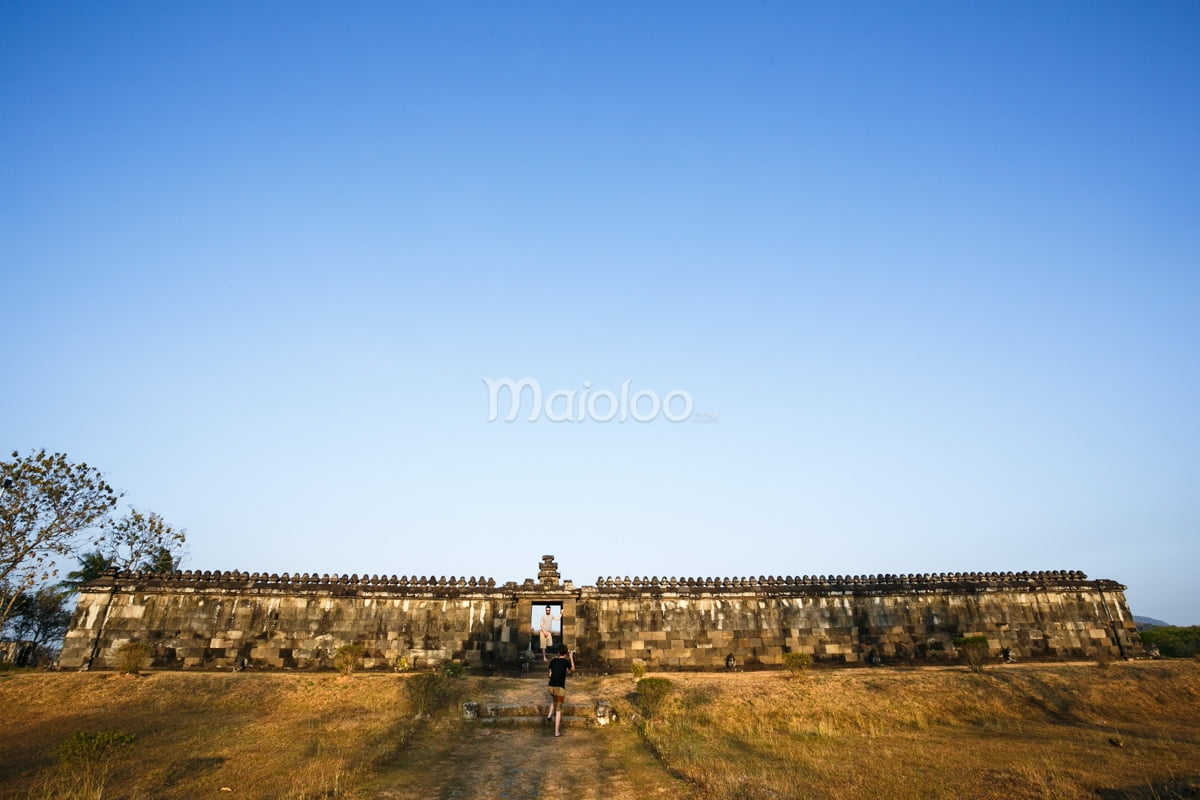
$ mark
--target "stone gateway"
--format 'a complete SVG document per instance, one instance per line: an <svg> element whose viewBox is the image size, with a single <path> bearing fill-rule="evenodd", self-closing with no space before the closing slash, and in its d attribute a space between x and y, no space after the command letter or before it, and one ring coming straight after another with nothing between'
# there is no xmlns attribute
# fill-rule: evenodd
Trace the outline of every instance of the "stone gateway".
<svg viewBox="0 0 1200 800"><path fill-rule="evenodd" d="M150 644L157 668L329 668L339 647L358 644L365 649L363 668L391 670L403 659L419 668L454 660L476 668L519 663L540 647L531 624L533 611L549 604L561 609L561 637L586 665L623 671L637 658L656 670L724 669L728 657L745 667L782 665L785 653L809 653L815 661L917 663L957 658L953 638L986 635L994 658L1006 648L1024 659L1139 656L1142 647L1121 584L1071 571L902 575L709 578L600 578L590 587L562 580L553 556L543 556L536 579L498 584L493 579L223 572L108 573L82 587L60 660L61 668L112 667L121 645L133 641Z"/></svg>

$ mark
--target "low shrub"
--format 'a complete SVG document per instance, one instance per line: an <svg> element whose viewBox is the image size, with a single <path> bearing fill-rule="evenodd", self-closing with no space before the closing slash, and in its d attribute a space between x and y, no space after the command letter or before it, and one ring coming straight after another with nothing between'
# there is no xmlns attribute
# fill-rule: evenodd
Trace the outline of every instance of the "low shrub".
<svg viewBox="0 0 1200 800"><path fill-rule="evenodd" d="M350 675L354 672L358 665L359 661L365 653L365 649L362 645L351 644L341 646L336 650L333 661L334 667L344 675Z"/></svg>
<svg viewBox="0 0 1200 800"><path fill-rule="evenodd" d="M464 673L464 667L462 663L453 660L445 662L442 666L442 671L445 676L449 678L461 678Z"/></svg>
<svg viewBox="0 0 1200 800"><path fill-rule="evenodd" d="M115 764L132 746L136 739L136 735L111 731L101 731L93 732L79 731L64 741L53 750L53 755L57 758L62 775L61 796L94 800L102 800L106 784Z"/></svg>
<svg viewBox="0 0 1200 800"><path fill-rule="evenodd" d="M952 640L952 644L959 650L960 656L967 664L972 671L979 673L983 671L986 664L989 652L989 644L986 636L972 636L958 637Z"/></svg>
<svg viewBox="0 0 1200 800"><path fill-rule="evenodd" d="M420 716L429 714L439 709L445 705L450 696L449 687L445 676L437 673L422 673L406 678L404 684L404 692L416 715Z"/></svg>
<svg viewBox="0 0 1200 800"><path fill-rule="evenodd" d="M633 659L630 665L630 670L635 680L641 680L645 674L646 670L646 662L641 659Z"/></svg>
<svg viewBox="0 0 1200 800"><path fill-rule="evenodd" d="M648 716L654 716L660 713L664 703L674 690L672 681L665 678L642 678L637 683L638 702L644 713Z"/></svg>
<svg viewBox="0 0 1200 800"><path fill-rule="evenodd" d="M127 642L116 649L116 668L123 674L138 674L141 669L148 666L153 655L153 649L149 644L142 642Z"/></svg>
<svg viewBox="0 0 1200 800"><path fill-rule="evenodd" d="M802 677L812 664L813 660L811 655L807 653L797 652L790 652L783 655L783 663L791 678L797 678Z"/></svg>

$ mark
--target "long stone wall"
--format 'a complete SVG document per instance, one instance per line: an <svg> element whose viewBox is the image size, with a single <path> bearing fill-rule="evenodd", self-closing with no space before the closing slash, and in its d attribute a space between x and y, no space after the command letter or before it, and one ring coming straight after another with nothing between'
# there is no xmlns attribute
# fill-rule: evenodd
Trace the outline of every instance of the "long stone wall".
<svg viewBox="0 0 1200 800"><path fill-rule="evenodd" d="M540 647L530 626L534 610L550 603L561 615L561 635L583 663L620 671L639 658L655 669L705 669L722 667L730 654L742 665L780 665L786 652L810 653L816 661L859 662L873 650L887 662L916 662L957 657L951 640L960 635L987 635L994 655L1007 646L1022 658L1086 658L1102 650L1116 657L1137 655L1142 650L1121 584L1072 572L729 578L602 578L583 588L561 579L552 556L543 557L536 580L498 584L493 579L179 572L166 574L110 573L83 587L59 663L65 668L112 667L119 647L136 640L152 645L155 666L166 668L221 668L226 667L329 668L339 646L363 645L365 669L392 669L402 657L418 668L455 660L478 666L520 662Z"/></svg>

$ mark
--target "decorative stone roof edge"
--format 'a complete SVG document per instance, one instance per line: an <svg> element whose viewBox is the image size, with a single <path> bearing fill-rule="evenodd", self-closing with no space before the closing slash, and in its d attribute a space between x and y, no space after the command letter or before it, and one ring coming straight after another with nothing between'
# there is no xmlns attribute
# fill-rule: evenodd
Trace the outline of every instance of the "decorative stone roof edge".
<svg viewBox="0 0 1200 800"><path fill-rule="evenodd" d="M971 584L997 584L1005 586L1035 585L1090 582L1084 572L1072 570L1017 572L988 572L857 575L786 576L678 578L674 577L598 577L596 584L597 589L735 589L813 587L856 587L901 586L912 587ZM1092 583L1119 585L1111 581L1100 580Z"/></svg>
<svg viewBox="0 0 1200 800"><path fill-rule="evenodd" d="M805 593L856 589L895 592L948 589L965 586L1020 590L1052 585L1089 585L1121 591L1125 586L1110 580L1089 581L1085 573L1073 570L1024 572L968 572L909 574L728 577L599 577L592 589L601 593L613 592L776 591ZM118 571L113 568L88 585L101 589L106 586L129 582L161 586L294 590L336 588L341 592L358 590L425 591L449 590L522 592L535 591L576 591L572 582L552 585L536 584L529 578L519 585L512 581L500 584L490 577L417 576L297 573L261 573L257 572L192 570L167 572Z"/></svg>
<svg viewBox="0 0 1200 800"><path fill-rule="evenodd" d="M491 589L496 587L495 579L480 577L439 577L351 574L334 575L311 573L270 573L227 571L197 571L152 572L107 570L93 583L97 585L121 581L152 581L179 584L203 584L241 585L250 584L283 587L354 586L364 588L387 588L398 587L428 589L437 588L472 588Z"/></svg>

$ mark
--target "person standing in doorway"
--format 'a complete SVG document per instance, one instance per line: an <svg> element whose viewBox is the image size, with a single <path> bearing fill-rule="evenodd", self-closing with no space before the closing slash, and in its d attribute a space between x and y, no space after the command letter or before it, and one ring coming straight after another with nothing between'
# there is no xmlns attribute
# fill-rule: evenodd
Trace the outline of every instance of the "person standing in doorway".
<svg viewBox="0 0 1200 800"><path fill-rule="evenodd" d="M553 646L553 622L562 618L559 616L553 615L551 606L546 606L542 617L539 624L539 631L541 648L543 656L543 661L547 661L547 655Z"/></svg>
<svg viewBox="0 0 1200 800"><path fill-rule="evenodd" d="M548 669L549 679L548 691L551 696L551 702L547 720L553 719L555 737L561 736L561 723L562 707L565 700L565 685L568 672L573 673L575 669L573 654L566 645L562 644L559 649L559 655L550 661Z"/></svg>

